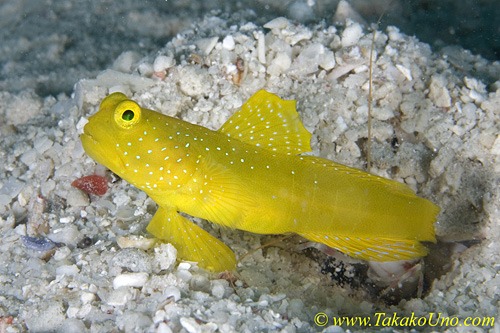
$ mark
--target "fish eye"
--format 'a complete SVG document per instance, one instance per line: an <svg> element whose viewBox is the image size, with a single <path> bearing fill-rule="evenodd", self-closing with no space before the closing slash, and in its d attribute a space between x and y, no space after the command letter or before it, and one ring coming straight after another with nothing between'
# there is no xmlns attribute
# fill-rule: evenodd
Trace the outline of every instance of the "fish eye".
<svg viewBox="0 0 500 333"><path fill-rule="evenodd" d="M134 112L131 110L126 110L122 115L122 119L126 121L130 121L133 120L134 116Z"/></svg>
<svg viewBox="0 0 500 333"><path fill-rule="evenodd" d="M141 109L138 104L131 100L124 100L117 105L114 112L114 119L117 125L122 128L126 129L130 128L140 121L141 115Z"/></svg>

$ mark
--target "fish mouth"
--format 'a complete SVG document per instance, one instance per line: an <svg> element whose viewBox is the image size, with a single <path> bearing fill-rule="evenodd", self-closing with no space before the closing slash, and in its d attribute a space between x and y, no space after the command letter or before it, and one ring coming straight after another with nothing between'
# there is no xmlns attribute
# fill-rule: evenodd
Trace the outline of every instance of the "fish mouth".
<svg viewBox="0 0 500 333"><path fill-rule="evenodd" d="M84 126L83 132L80 136L81 143L87 155L100 164L104 165L115 173L120 174L120 170L126 170L126 165L122 155L113 151L106 151L106 145L103 146L102 142L103 139L99 140L94 136L87 126Z"/></svg>
<svg viewBox="0 0 500 333"><path fill-rule="evenodd" d="M91 130L88 125L84 126L82 135L81 133L80 135L80 139L84 148L86 152L90 155L88 150L99 149L101 145L101 140L97 139L98 135L96 136ZM91 148L94 147L96 148Z"/></svg>
<svg viewBox="0 0 500 333"><path fill-rule="evenodd" d="M88 126L84 126L83 131L83 133L79 136L82 138L86 138L84 139L91 140L94 144L98 144L98 142L90 132L88 128Z"/></svg>
<svg viewBox="0 0 500 333"><path fill-rule="evenodd" d="M101 158L98 157L104 153L101 151L103 148L99 140L98 141L86 125L83 130L83 132L80 136L80 140L84 149L84 150L88 156L97 161L97 162L102 164Z"/></svg>

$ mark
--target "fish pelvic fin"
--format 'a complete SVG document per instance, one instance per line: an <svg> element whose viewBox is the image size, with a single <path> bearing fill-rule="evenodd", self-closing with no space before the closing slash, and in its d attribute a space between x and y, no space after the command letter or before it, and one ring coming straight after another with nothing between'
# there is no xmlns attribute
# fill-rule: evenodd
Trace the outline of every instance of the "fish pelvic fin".
<svg viewBox="0 0 500 333"><path fill-rule="evenodd" d="M185 260L198 262L200 267L212 271L220 272L234 269L236 264L235 256L231 249L194 223L183 217L174 209L168 209L160 207L147 227L147 231L155 237L174 245L177 250L178 258Z"/></svg>

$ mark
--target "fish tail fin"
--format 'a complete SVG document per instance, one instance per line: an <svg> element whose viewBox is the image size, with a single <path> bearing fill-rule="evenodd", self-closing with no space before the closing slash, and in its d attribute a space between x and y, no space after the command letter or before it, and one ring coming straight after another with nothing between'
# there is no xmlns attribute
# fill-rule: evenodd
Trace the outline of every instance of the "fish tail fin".
<svg viewBox="0 0 500 333"><path fill-rule="evenodd" d="M155 237L173 244L176 248L178 252L178 257L185 260L198 262L201 267L208 270L220 272L234 269L236 262L234 253L226 245L192 222L183 217L175 210L168 210L160 207L146 229Z"/></svg>
<svg viewBox="0 0 500 333"><path fill-rule="evenodd" d="M366 238L348 237L339 235L335 236L309 233L301 233L300 235L312 241L324 244L349 256L360 259L379 262L390 261L409 260L426 256L429 251L427 247L417 240L386 238L375 237L373 238Z"/></svg>

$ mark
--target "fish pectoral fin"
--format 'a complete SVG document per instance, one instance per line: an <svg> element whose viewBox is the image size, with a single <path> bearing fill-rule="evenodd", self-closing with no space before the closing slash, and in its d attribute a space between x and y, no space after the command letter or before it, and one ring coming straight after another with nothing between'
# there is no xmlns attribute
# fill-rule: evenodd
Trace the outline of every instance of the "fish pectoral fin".
<svg viewBox="0 0 500 333"><path fill-rule="evenodd" d="M238 228L239 224L250 209L254 209L257 205L255 197L236 173L218 163L207 158L200 162L200 170L203 170L196 181L191 181L189 191L185 197L186 198L182 204L189 213L191 215L204 218L214 223L231 228Z"/></svg>
<svg viewBox="0 0 500 333"><path fill-rule="evenodd" d="M226 245L192 222L180 215L176 210L172 209L171 210L160 207L146 229L155 237L170 243L176 247L179 259L198 262L201 267L208 270L220 272L234 269L236 262L234 253Z"/></svg>
<svg viewBox="0 0 500 333"><path fill-rule="evenodd" d="M321 243L350 256L356 258L371 261L375 261L379 262L390 261L409 260L426 256L429 251L420 241L416 240L395 239L374 237L375 238L365 238L347 237L339 235L335 236L307 233L300 233L300 235L312 241Z"/></svg>

